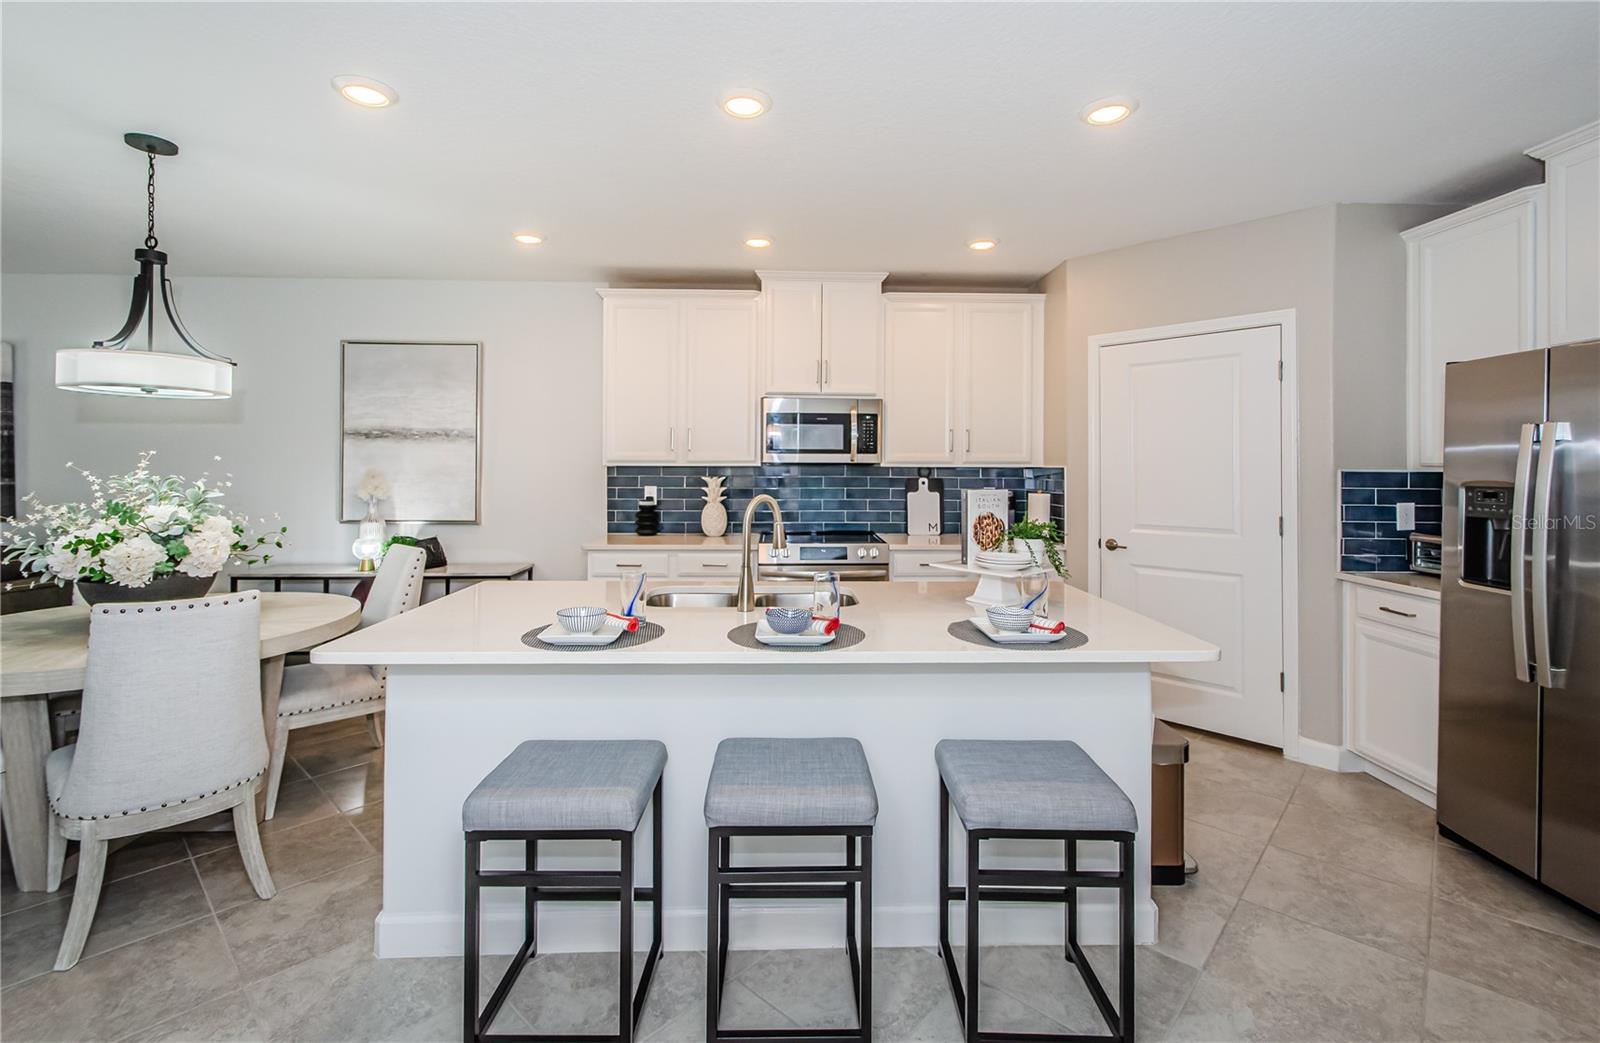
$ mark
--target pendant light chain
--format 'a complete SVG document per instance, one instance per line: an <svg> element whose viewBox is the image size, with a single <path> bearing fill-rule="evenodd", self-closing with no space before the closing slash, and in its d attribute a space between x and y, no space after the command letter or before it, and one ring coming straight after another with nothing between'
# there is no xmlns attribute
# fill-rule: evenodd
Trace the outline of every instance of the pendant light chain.
<svg viewBox="0 0 1600 1043"><path fill-rule="evenodd" d="M145 241L145 246L150 249L155 249L159 243L155 233L155 172L154 153L149 153L148 158L148 168L147 191L148 200L147 221L147 235Z"/></svg>

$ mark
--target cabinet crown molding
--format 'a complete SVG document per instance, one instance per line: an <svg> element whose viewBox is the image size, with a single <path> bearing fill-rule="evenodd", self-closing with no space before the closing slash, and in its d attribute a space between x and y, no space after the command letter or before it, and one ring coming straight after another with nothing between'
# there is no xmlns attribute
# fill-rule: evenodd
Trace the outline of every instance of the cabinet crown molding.
<svg viewBox="0 0 1600 1043"><path fill-rule="evenodd" d="M1530 200L1542 203L1547 193L1546 185L1541 183L1520 188L1401 232L1402 239L1407 242L1417 241L1461 225L1467 224L1494 213L1520 206Z"/></svg>
<svg viewBox="0 0 1600 1043"><path fill-rule="evenodd" d="M838 272L757 270L756 275L764 283L768 281L811 281L836 282L851 281L868 282L881 284L888 276L889 272Z"/></svg>
<svg viewBox="0 0 1600 1043"><path fill-rule="evenodd" d="M1524 154L1532 158L1542 161L1571 149L1600 139L1600 121L1596 121L1556 137L1526 150Z"/></svg>
<svg viewBox="0 0 1600 1043"><path fill-rule="evenodd" d="M1017 291L925 291L902 290L885 292L882 296L887 301L915 302L922 301L989 302L1026 302L1046 300L1048 294Z"/></svg>
<svg viewBox="0 0 1600 1043"><path fill-rule="evenodd" d="M597 294L603 298L623 299L628 298L680 298L754 300L760 296L760 291L751 289L644 288L617 288L603 287L596 290Z"/></svg>

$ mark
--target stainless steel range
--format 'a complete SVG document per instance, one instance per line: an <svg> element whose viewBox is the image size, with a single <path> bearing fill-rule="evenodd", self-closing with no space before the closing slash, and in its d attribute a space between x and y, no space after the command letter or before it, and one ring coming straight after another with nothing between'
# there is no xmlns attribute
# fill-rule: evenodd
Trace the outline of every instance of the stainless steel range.
<svg viewBox="0 0 1600 1043"><path fill-rule="evenodd" d="M770 533L763 533L757 556L757 579L810 580L816 572L826 570L836 571L841 579L864 581L885 580L889 578L888 550L882 538L870 531L830 529L803 530L787 528L787 547L780 551L773 550Z"/></svg>

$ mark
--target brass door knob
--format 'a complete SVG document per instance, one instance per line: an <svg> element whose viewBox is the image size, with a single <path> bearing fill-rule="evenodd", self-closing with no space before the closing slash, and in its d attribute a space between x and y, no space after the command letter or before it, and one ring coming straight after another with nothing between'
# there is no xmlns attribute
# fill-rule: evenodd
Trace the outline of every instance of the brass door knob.
<svg viewBox="0 0 1600 1043"><path fill-rule="evenodd" d="M1119 543L1115 538L1108 538L1104 540L1104 548L1108 551L1115 551L1121 549L1125 549L1127 545Z"/></svg>

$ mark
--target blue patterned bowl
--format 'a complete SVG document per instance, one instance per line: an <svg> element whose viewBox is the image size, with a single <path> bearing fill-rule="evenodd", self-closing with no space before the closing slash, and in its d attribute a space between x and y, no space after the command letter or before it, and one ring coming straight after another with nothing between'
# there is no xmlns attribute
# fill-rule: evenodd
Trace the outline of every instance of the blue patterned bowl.
<svg viewBox="0 0 1600 1043"><path fill-rule="evenodd" d="M1018 606L990 606L985 610L989 621L998 631L1020 633L1028 630L1034 617L1032 609Z"/></svg>
<svg viewBox="0 0 1600 1043"><path fill-rule="evenodd" d="M780 634L793 635L802 633L810 627L812 620L812 614L810 608L772 607L765 610L765 618L772 630Z"/></svg>
<svg viewBox="0 0 1600 1043"><path fill-rule="evenodd" d="M606 609L600 607L586 606L559 609L556 613L557 618L562 627L572 634L588 634L597 631L606 618Z"/></svg>

